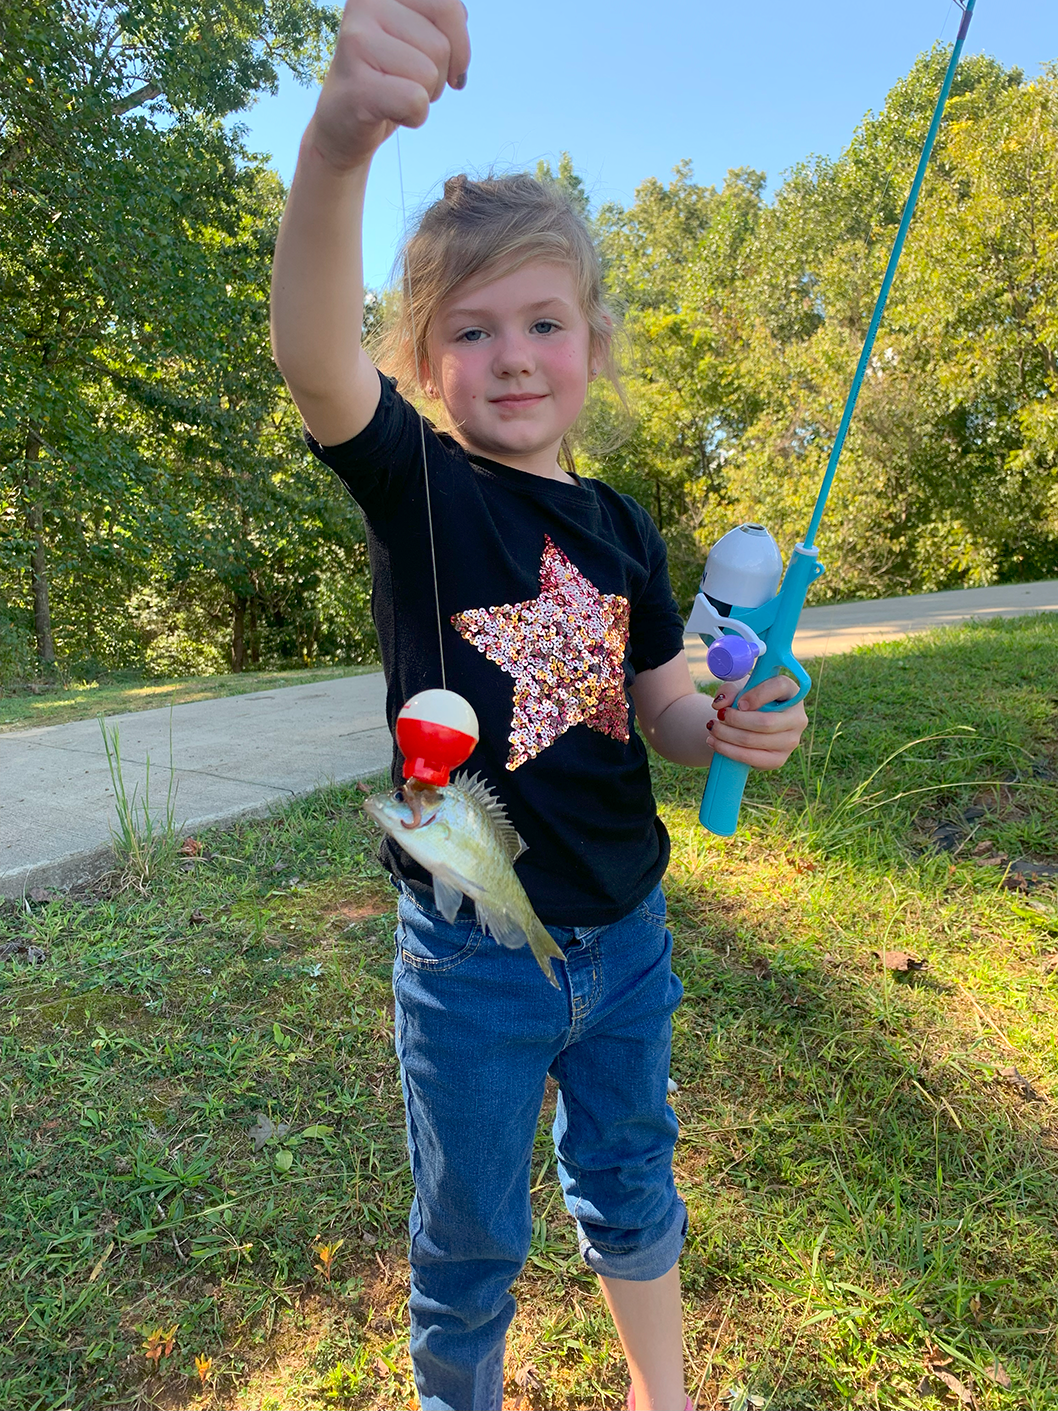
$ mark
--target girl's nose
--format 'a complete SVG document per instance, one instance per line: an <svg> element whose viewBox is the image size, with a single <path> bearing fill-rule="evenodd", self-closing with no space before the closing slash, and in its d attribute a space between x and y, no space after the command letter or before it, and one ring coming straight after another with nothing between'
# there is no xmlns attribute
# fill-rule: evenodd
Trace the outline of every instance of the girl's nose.
<svg viewBox="0 0 1058 1411"><path fill-rule="evenodd" d="M495 346L494 365L497 375L511 377L530 373L535 365L530 344L524 337L512 336L496 340Z"/></svg>

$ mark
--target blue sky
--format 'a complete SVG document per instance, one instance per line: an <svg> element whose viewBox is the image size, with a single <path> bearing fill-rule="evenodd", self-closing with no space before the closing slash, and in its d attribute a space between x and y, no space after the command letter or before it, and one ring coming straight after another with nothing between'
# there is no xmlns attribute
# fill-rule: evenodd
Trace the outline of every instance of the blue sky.
<svg viewBox="0 0 1058 1411"><path fill-rule="evenodd" d="M960 14L953 0L891 0L885 6L857 0L758 0L753 4L713 0L671 0L651 6L622 0L468 0L474 54L465 91L445 93L423 128L400 135L404 192L409 215L438 194L444 177L458 171L531 169L542 156L553 163L568 149L596 204L612 198L628 205L639 182L652 175L665 180L676 161L690 157L699 182L721 184L729 167L750 166L766 172L773 188L784 169L811 153L837 154L867 111L880 108L890 87L936 39L953 40ZM1058 59L1058 6L1051 0L977 0L966 52L986 52L1033 77L1048 60ZM372 287L387 282L403 228L396 148L392 138L376 156L369 187L365 232L365 278ZM250 149L269 154L285 181L291 178L301 134L314 106L316 90L304 89L287 77L277 96L264 99L242 116Z"/></svg>

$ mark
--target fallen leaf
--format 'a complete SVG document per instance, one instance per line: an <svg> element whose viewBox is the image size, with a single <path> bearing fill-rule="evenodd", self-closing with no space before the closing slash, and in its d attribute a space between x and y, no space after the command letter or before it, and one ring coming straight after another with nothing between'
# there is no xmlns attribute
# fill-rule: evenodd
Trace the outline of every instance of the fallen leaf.
<svg viewBox="0 0 1058 1411"><path fill-rule="evenodd" d="M957 1397L960 1403L971 1411L976 1411L977 1403L972 1391L968 1388L953 1374L945 1370L953 1361L952 1357L943 1355L937 1348L931 1346L927 1352L925 1360L927 1374L925 1390L929 1391L928 1382L929 1377L935 1378ZM920 1383L919 1391L923 1392L923 1387Z"/></svg>
<svg viewBox="0 0 1058 1411"><path fill-rule="evenodd" d="M1022 1075L1016 1067L1010 1066L996 1068L996 1076L1016 1087L1027 1101L1042 1101L1046 1100L1034 1088L1031 1082Z"/></svg>
<svg viewBox="0 0 1058 1411"><path fill-rule="evenodd" d="M30 964L42 964L47 958L47 952L42 948L22 940L17 940L0 944L0 961L22 957Z"/></svg>
<svg viewBox="0 0 1058 1411"><path fill-rule="evenodd" d="M901 973L909 973L923 970L928 965L928 961L917 959L902 951L871 952L879 960L884 968Z"/></svg>
<svg viewBox="0 0 1058 1411"><path fill-rule="evenodd" d="M256 1114L256 1125L249 1130L249 1134L253 1139L255 1152L259 1152L273 1136L281 1140L290 1130L289 1124L285 1123L274 1124L263 1114Z"/></svg>
<svg viewBox="0 0 1058 1411"><path fill-rule="evenodd" d="M1010 1389L1012 1385L1011 1379L1009 1375L996 1358L991 1368L982 1369L982 1376L1005 1389Z"/></svg>
<svg viewBox="0 0 1058 1411"><path fill-rule="evenodd" d="M772 974L769 962L763 958L758 958L753 963L751 968L754 975L759 981L769 980Z"/></svg>
<svg viewBox="0 0 1058 1411"><path fill-rule="evenodd" d="M961 1405L966 1406L971 1411L975 1411L977 1403L973 1394L962 1382L952 1374L939 1368L932 1368L932 1376L942 1382L958 1399Z"/></svg>
<svg viewBox="0 0 1058 1411"><path fill-rule="evenodd" d="M995 845L989 840L981 840L975 846L973 850L973 855L978 857L986 854L990 854L993 850Z"/></svg>
<svg viewBox="0 0 1058 1411"><path fill-rule="evenodd" d="M180 846L179 852L186 857L197 857L201 855L203 850L203 845L200 841L193 837L187 837Z"/></svg>
<svg viewBox="0 0 1058 1411"><path fill-rule="evenodd" d="M515 1372L514 1379L516 1384L523 1390L542 1390L544 1384L532 1364L527 1364Z"/></svg>
<svg viewBox="0 0 1058 1411"><path fill-rule="evenodd" d="M370 795L371 791L370 787L364 781L357 781L357 789L366 795Z"/></svg>
<svg viewBox="0 0 1058 1411"><path fill-rule="evenodd" d="M55 899L57 895L49 889L37 887L30 890L27 894L29 900L33 902L42 903Z"/></svg>
<svg viewBox="0 0 1058 1411"><path fill-rule="evenodd" d="M97 1279L110 1256L115 1246L115 1242L111 1240L90 1273L88 1283L94 1283Z"/></svg>
<svg viewBox="0 0 1058 1411"><path fill-rule="evenodd" d="M199 909L195 909L190 915L189 920L189 924L194 925L199 925L205 923L206 917L204 913Z"/></svg>

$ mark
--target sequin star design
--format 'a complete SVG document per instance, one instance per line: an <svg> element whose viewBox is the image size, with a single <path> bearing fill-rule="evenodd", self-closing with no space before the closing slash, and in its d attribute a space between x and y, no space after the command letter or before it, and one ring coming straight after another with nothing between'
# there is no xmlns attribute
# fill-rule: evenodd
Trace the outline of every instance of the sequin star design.
<svg viewBox="0 0 1058 1411"><path fill-rule="evenodd" d="M621 595L601 593L546 535L540 573L541 592L537 598L514 604L470 610L453 615L452 622L459 633L515 679L514 702L507 769L512 771L544 750L569 728L580 723L620 741L628 741L628 709L624 689L623 659L628 638L629 601Z"/></svg>

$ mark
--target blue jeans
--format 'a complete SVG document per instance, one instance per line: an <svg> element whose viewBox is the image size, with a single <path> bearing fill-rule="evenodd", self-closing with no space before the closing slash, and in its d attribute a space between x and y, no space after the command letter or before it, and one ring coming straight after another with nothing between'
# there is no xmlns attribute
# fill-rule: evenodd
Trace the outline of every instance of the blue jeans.
<svg viewBox="0 0 1058 1411"><path fill-rule="evenodd" d="M567 958L553 964L562 989L548 986L528 948L505 950L462 915L452 924L402 886L394 973L397 1054L400 1059L415 1196L410 1215L410 1348L423 1411L500 1411L502 1399L504 1341L516 1304L509 1291L527 1256L531 1237L530 1161L547 1074L557 1081L559 1093L553 1132L560 1180L587 1265L600 1275L643 1281L660 1277L676 1263L686 1234L686 1211L673 1183L671 1161L678 1123L667 1101L672 1017L683 988L671 970L671 940L660 886L626 918L601 928L548 928Z"/></svg>

